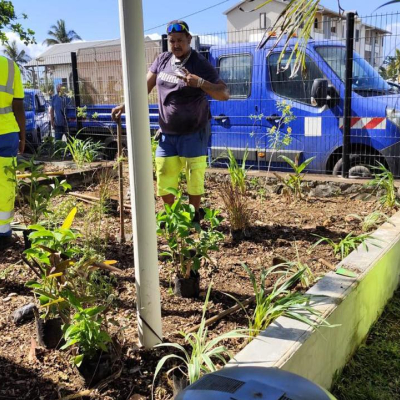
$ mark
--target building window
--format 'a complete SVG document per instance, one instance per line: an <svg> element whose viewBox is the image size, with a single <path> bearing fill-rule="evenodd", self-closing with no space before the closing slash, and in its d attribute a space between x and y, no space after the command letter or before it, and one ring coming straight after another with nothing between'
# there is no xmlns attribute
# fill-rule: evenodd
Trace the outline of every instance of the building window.
<svg viewBox="0 0 400 400"><path fill-rule="evenodd" d="M337 22L336 21L332 21L331 27L330 29L331 33L336 34L336 26Z"/></svg>
<svg viewBox="0 0 400 400"><path fill-rule="evenodd" d="M260 29L267 29L267 20L266 13L260 13L259 18L259 25Z"/></svg>
<svg viewBox="0 0 400 400"><path fill-rule="evenodd" d="M318 18L315 18L314 23L314 29L318 30L319 29L318 24Z"/></svg>
<svg viewBox="0 0 400 400"><path fill-rule="evenodd" d="M360 32L360 30L358 29L356 29L355 34L355 41L358 42L359 42Z"/></svg>
<svg viewBox="0 0 400 400"><path fill-rule="evenodd" d="M222 56L219 61L219 76L227 85L230 91L230 98L246 98L250 96L251 91L252 69L252 60L251 55L247 54L242 55Z"/></svg>
<svg viewBox="0 0 400 400"><path fill-rule="evenodd" d="M62 78L62 82L61 83L63 87L65 87L66 90L68 90L68 79L66 78Z"/></svg>

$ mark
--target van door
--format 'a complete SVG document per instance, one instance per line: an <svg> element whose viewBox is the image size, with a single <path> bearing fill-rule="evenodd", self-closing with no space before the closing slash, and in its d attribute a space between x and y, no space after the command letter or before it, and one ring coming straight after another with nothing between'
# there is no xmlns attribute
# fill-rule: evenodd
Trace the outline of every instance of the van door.
<svg viewBox="0 0 400 400"><path fill-rule="evenodd" d="M238 160L242 159L247 148L249 152L248 159L250 163L257 163L257 158L255 147L255 139L261 128L260 122L250 117L259 113L260 68L261 64L258 59L259 55L255 50L255 45L244 47L231 47L211 48L210 62L217 67L221 79L228 85L230 92L230 100L224 101L209 100L212 117L211 122L211 157L215 165L221 163L226 153L227 148L231 149Z"/></svg>
<svg viewBox="0 0 400 400"><path fill-rule="evenodd" d="M294 65L294 56L287 69L278 71L278 61L281 49L277 48L275 52L268 54L268 50L264 50L264 62L266 66L261 97L261 111L267 118L262 119L262 128L264 132L264 140L262 144L265 148L265 163L267 167L270 161L273 168L285 169L290 167L280 159L280 155L285 155L293 160L298 154L300 163L311 157L316 157L307 169L314 172L325 173L327 158L333 146L342 136L339 126L339 118L342 113L338 103L330 108L326 106L320 108L312 104L311 97L311 90L314 80L320 78L327 79L320 66L316 64L312 54L306 53L306 65L305 72L298 71L294 77L290 78ZM290 144L283 144L277 153L273 147L274 139L269 130L275 126L276 132L282 136L291 131L290 136ZM282 113L279 109L279 104L281 106L290 106L295 119L286 124L280 120ZM286 65L290 55L289 50L282 59L281 66Z"/></svg>
<svg viewBox="0 0 400 400"><path fill-rule="evenodd" d="M42 93L35 93L35 125L37 133L37 144L41 143L43 138L50 135L51 130L50 127L50 121L49 114L46 102Z"/></svg>

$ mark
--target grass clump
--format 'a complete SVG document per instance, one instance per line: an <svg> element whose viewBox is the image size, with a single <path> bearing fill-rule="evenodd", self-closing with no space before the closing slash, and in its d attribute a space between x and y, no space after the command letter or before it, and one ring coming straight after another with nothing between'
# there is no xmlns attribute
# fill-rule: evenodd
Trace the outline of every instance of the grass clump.
<svg viewBox="0 0 400 400"><path fill-rule="evenodd" d="M373 187L375 191L380 191L382 194L379 199L382 207L386 208L391 209L400 205L400 203L397 194L397 189L394 184L394 177L392 173L382 164L378 162L379 166L377 167L373 167L375 171L373 179L367 183L367 186Z"/></svg>

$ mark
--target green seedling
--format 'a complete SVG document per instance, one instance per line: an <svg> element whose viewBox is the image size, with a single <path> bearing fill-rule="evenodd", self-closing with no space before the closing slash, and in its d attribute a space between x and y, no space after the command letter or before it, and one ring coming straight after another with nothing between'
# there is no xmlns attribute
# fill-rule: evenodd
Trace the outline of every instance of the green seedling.
<svg viewBox="0 0 400 400"><path fill-rule="evenodd" d="M206 326L206 314L212 285L210 284L203 307L200 326L197 332L191 333L180 332L187 346L183 346L177 343L168 343L156 345L155 347L166 347L172 350L178 350L181 355L173 354L169 354L163 357L158 363L154 374L153 385L153 390L155 381L160 371L168 360L178 361L178 365L171 368L167 373L169 374L178 368L187 377L190 384L194 383L202 376L207 373L213 372L219 369L220 365L224 365L232 355L223 342L229 340L248 337L246 329L238 329L221 334L214 338L209 338L209 332Z"/></svg>
<svg viewBox="0 0 400 400"><path fill-rule="evenodd" d="M371 244L377 247L381 247L377 243L373 243L376 238L367 233L356 236L355 237L353 232L350 232L346 237L341 240L337 243L332 240L332 239L314 234L314 236L321 238L312 246L312 249L321 243L325 243L332 247L335 256L342 260L346 257L353 251L357 249L360 244L367 252L369 249L368 244Z"/></svg>

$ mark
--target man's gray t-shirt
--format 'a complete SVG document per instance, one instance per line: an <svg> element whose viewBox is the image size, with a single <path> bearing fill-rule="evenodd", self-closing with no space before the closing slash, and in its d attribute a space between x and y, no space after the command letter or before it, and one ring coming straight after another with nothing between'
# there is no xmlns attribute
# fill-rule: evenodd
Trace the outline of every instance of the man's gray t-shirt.
<svg viewBox="0 0 400 400"><path fill-rule="evenodd" d="M187 86L185 82L177 77L177 71L173 67L171 63L172 53L166 52L159 55L150 67L150 71L157 75L156 85L158 93L159 105L159 124L163 133L168 134L186 134L198 131L206 127L210 118L210 113L209 106L206 94L201 88L194 88ZM191 54L184 66L189 72L215 84L219 81L218 73L215 69L203 56L192 50Z"/></svg>

